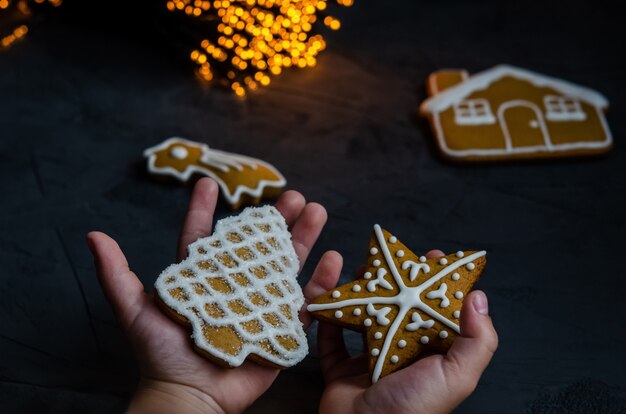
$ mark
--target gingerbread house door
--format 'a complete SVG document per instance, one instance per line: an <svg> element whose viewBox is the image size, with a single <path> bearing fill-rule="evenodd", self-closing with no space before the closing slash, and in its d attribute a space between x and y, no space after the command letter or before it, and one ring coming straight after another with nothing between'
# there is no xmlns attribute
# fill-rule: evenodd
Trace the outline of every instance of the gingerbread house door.
<svg viewBox="0 0 626 414"><path fill-rule="evenodd" d="M507 152L522 152L540 150L540 149L551 150L552 147L549 135L542 112L536 105L530 102L521 100L515 100L503 103L498 110L498 120L502 129Z"/></svg>

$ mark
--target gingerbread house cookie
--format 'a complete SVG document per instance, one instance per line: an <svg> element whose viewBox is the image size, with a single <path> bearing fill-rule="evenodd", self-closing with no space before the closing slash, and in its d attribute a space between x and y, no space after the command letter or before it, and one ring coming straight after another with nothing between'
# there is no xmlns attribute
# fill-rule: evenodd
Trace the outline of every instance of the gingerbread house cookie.
<svg viewBox="0 0 626 414"><path fill-rule="evenodd" d="M465 70L443 70L431 74L427 83L428 99L421 104L420 113L429 119L441 153L448 159L460 161L480 161L598 154L609 151L612 146L612 138L604 114L608 107L608 100L596 91L562 80L507 65L501 65L471 76Z"/></svg>
<svg viewBox="0 0 626 414"><path fill-rule="evenodd" d="M166 140L160 144L145 150L144 155L148 160L148 170L152 175L172 177L182 182L188 182L195 176L208 176L215 180L219 186L223 197L233 209L246 204L256 204L263 198L269 198L277 196L286 184L286 180L278 170L267 162L247 156L211 149L207 144L190 141L179 137L174 137Z"/></svg>
<svg viewBox="0 0 626 414"><path fill-rule="evenodd" d="M363 275L356 280L325 293L314 300L307 308L316 318L355 330L364 332L367 345L370 365L371 380L374 384L380 378L413 363L422 352L445 352L460 333L460 313L463 300L480 275L486 263L485 251L462 251L439 258L429 259L415 254L391 234L376 224L369 246L369 253Z"/></svg>

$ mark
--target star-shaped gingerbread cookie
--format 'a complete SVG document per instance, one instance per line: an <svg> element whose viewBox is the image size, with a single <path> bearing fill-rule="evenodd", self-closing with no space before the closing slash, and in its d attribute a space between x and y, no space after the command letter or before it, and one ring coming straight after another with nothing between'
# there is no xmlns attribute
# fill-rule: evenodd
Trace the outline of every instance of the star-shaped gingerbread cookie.
<svg viewBox="0 0 626 414"><path fill-rule="evenodd" d="M327 292L314 300L307 308L316 318L365 333L369 357L372 383L385 376L414 362L422 352L446 352L460 332L459 320L463 299L478 279L486 263L485 251L462 251L439 258L427 259L412 252L394 236L376 224L369 246L369 254L363 276L352 282Z"/></svg>

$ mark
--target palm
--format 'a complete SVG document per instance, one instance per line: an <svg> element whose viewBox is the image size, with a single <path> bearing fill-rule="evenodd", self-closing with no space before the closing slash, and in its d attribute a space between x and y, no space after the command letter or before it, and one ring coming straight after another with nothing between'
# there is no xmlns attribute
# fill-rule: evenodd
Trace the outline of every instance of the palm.
<svg viewBox="0 0 626 414"><path fill-rule="evenodd" d="M364 358L350 359L336 366L329 374L333 379L328 382L321 401L322 412L334 412L338 414L351 412L352 408L355 412L378 412L429 413L448 412L454 405L441 407L441 401L434 401L432 397L442 395L446 390L445 375L442 367L443 359L442 355L433 355L422 359L413 364L409 370L405 370L381 379L376 384L370 384L370 376L367 371ZM337 406L337 401L349 401L351 405L342 407ZM407 394L407 384L411 384L410 392Z"/></svg>
<svg viewBox="0 0 626 414"><path fill-rule="evenodd" d="M144 376L156 380L192 386L207 394L214 396L232 393L239 396L238 402L242 408L251 404L273 381L278 373L277 369L266 368L250 362L244 363L239 369L231 370L218 367L197 354L192 349L188 331L170 320L156 307L152 298L146 295L144 308L132 324L129 336ZM219 404L228 408L228 404Z"/></svg>
<svg viewBox="0 0 626 414"><path fill-rule="evenodd" d="M102 287L116 314L118 320L130 341L138 361L143 380L187 386L200 392L214 402L224 412L240 412L248 406L270 386L279 371L247 361L236 369L226 369L212 363L195 353L192 349L188 331L165 316L156 305L152 296L145 293L143 285L130 269L122 252L112 239L101 233L90 233L88 239L89 245L96 259L97 271ZM290 229L295 250L302 266L306 260L310 250L317 239L326 220L326 212L319 204L306 203L304 197L297 192L289 191L279 198L275 206L284 217ZM217 186L211 179L202 179L196 184L181 233L178 254L179 261L185 258L187 245L201 237L208 236L211 232L213 217L217 196ZM305 299L311 299L335 285L336 278L323 277L329 272L317 271L304 289ZM310 316L305 312L301 312L301 319L306 328L310 323Z"/></svg>

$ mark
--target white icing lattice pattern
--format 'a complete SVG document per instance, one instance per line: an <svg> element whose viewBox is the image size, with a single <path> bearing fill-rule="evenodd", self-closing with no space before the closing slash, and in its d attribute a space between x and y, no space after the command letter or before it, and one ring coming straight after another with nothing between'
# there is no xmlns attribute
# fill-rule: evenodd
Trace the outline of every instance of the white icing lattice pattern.
<svg viewBox="0 0 626 414"><path fill-rule="evenodd" d="M159 297L167 306L186 318L191 324L193 331L192 336L197 347L233 366L239 366L251 353L280 366L286 367L294 365L305 357L308 351L307 342L298 313L304 302L302 291L296 280L299 264L284 218L275 208L267 206L258 208L247 208L240 215L221 220L216 224L213 236L200 239L188 246L189 257L182 262L167 267L158 278L155 284ZM202 331L206 326L232 329L240 341L233 349L225 349L209 341Z"/></svg>

